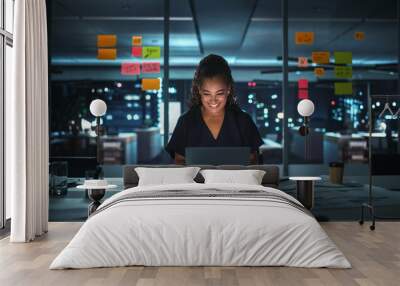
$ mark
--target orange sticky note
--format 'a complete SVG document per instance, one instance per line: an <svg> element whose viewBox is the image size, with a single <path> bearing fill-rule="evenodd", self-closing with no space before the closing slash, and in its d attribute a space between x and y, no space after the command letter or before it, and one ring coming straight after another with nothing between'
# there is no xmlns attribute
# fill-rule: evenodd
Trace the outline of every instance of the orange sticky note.
<svg viewBox="0 0 400 286"><path fill-rule="evenodd" d="M137 57L142 57L142 47L140 46L135 46L133 47L132 48L132 56Z"/></svg>
<svg viewBox="0 0 400 286"><path fill-rule="evenodd" d="M320 77L324 76L325 74L325 69L320 67L319 68L315 68L314 71L315 76Z"/></svg>
<svg viewBox="0 0 400 286"><path fill-rule="evenodd" d="M145 78L141 80L142 90L159 90L160 88L160 79Z"/></svg>
<svg viewBox="0 0 400 286"><path fill-rule="evenodd" d="M142 73L160 73L160 63L158 62L143 62L142 65Z"/></svg>
<svg viewBox="0 0 400 286"><path fill-rule="evenodd" d="M358 41L363 41L365 38L365 33L363 32L357 31L359 32L355 32L354 35L354 39Z"/></svg>
<svg viewBox="0 0 400 286"><path fill-rule="evenodd" d="M298 99L307 99L309 98L308 94L308 90L306 89L299 89L298 92Z"/></svg>
<svg viewBox="0 0 400 286"><path fill-rule="evenodd" d="M312 61L317 64L329 64L330 56L330 52L326 51L320 51L316 52L312 52Z"/></svg>
<svg viewBox="0 0 400 286"><path fill-rule="evenodd" d="M117 36L115 35L109 34L111 35L97 35L97 47L102 47L100 48L109 47L115 47L117 43Z"/></svg>
<svg viewBox="0 0 400 286"><path fill-rule="evenodd" d="M307 57L298 57L298 67L304 67L304 68L308 67L308 61Z"/></svg>
<svg viewBox="0 0 400 286"><path fill-rule="evenodd" d="M141 46L142 44L142 36L133 36L132 39L132 46Z"/></svg>
<svg viewBox="0 0 400 286"><path fill-rule="evenodd" d="M97 58L101 60L115 60L117 55L117 50L114 48L99 48L98 51Z"/></svg>
<svg viewBox="0 0 400 286"><path fill-rule="evenodd" d="M310 45L314 43L314 32L296 32L295 35L295 43L298 45Z"/></svg>
<svg viewBox="0 0 400 286"><path fill-rule="evenodd" d="M121 74L124 75L139 75L140 73L140 64L138 63L122 63L121 66Z"/></svg>

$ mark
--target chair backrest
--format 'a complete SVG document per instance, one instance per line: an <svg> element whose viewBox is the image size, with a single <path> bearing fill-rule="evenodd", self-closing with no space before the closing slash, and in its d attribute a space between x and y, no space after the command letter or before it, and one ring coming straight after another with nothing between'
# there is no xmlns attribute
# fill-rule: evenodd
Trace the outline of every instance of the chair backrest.
<svg viewBox="0 0 400 286"><path fill-rule="evenodd" d="M377 154L372 154L371 163L371 175L400 175L400 154L383 154L375 153Z"/></svg>

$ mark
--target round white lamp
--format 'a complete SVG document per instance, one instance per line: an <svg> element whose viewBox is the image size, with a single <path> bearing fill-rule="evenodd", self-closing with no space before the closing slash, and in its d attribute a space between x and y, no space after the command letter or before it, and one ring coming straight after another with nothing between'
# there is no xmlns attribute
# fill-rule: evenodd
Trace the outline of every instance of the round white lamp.
<svg viewBox="0 0 400 286"><path fill-rule="evenodd" d="M103 100L99 99L94 99L90 104L90 113L96 117L96 125L94 129L96 133L97 153L97 161L98 165L96 169L95 179L99 179L102 178L102 170L101 163L102 165L101 154L101 147L100 136L101 136L103 132L103 127L102 129L101 124L100 117L102 116L106 113L107 109L107 105L106 104Z"/></svg>
<svg viewBox="0 0 400 286"><path fill-rule="evenodd" d="M308 99L304 99L300 101L297 106L297 110L300 115L304 117L310 117L314 112L314 103L310 100Z"/></svg>
<svg viewBox="0 0 400 286"><path fill-rule="evenodd" d="M96 99L92 101L90 105L90 110L91 114L95 116L95 117L99 117L103 116L106 112L107 110L107 106L105 102L103 100L99 99Z"/></svg>

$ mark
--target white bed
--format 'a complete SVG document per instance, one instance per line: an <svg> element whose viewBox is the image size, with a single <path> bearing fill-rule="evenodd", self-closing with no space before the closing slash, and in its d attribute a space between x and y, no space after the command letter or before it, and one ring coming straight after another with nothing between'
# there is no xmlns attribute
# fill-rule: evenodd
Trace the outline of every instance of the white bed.
<svg viewBox="0 0 400 286"><path fill-rule="evenodd" d="M87 220L72 240L51 264L49 269L107 267L135 265L156 266L275 266L312 267L351 268L350 263L323 230L313 216L300 207L294 198L276 189L260 186L237 184L181 184L135 187L121 192L108 199L99 207L98 212ZM173 197L145 197L147 193L155 194L178 190ZM237 193L241 195L217 196L216 192ZM263 191L260 197L253 197L251 193ZM211 195L190 196L194 192Z"/></svg>

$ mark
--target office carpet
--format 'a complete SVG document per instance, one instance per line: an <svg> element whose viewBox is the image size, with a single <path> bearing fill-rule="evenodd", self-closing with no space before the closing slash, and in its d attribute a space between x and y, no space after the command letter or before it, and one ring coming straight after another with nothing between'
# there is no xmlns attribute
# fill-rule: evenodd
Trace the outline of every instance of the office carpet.
<svg viewBox="0 0 400 286"><path fill-rule="evenodd" d="M363 185L356 182L345 181L343 185L333 184L329 182L326 176L322 176L323 180L315 183L315 203L312 212L319 221L355 221L360 219L361 204L368 201L368 185ZM87 217L87 208L90 202L85 192L87 191L78 189L72 186L84 182L73 180L69 182L70 186L63 195L50 195L49 221L84 221ZM378 186L373 186L373 200L376 207L376 215L384 217L400 217L400 190L390 190L382 188ZM280 185L281 190L291 195L295 196L296 192L296 186L295 182L287 180L283 180ZM119 186L117 189L107 191L105 197L106 198L122 190L122 179L112 179L108 181Z"/></svg>

